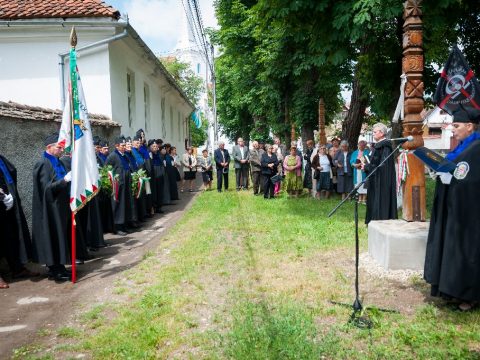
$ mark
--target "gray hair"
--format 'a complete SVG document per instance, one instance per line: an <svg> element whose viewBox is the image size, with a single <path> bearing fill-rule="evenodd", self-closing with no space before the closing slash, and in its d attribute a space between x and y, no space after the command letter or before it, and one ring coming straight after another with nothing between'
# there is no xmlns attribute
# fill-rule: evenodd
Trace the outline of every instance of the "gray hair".
<svg viewBox="0 0 480 360"><path fill-rule="evenodd" d="M225 145L225 142L223 141L218 141L217 146L224 145Z"/></svg>
<svg viewBox="0 0 480 360"><path fill-rule="evenodd" d="M342 140L340 144L340 146L346 145L348 148L349 144L347 140Z"/></svg>
<svg viewBox="0 0 480 360"><path fill-rule="evenodd" d="M388 129L386 125L382 123L376 123L373 127L372 129L377 129L381 131L386 137L388 130Z"/></svg>
<svg viewBox="0 0 480 360"><path fill-rule="evenodd" d="M272 145L268 144L265 144L265 150L267 151L272 148Z"/></svg>

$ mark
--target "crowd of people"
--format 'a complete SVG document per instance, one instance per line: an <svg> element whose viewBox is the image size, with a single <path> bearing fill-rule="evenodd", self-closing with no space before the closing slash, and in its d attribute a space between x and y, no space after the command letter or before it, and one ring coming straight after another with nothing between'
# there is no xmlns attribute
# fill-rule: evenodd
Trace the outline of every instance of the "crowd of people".
<svg viewBox="0 0 480 360"><path fill-rule="evenodd" d="M114 142L114 148L110 149L108 141L95 137L94 144L101 181L100 192L75 214L77 263L82 263L92 257L92 253L107 245L104 239L105 232L124 236L142 226L141 224L158 213L164 213L164 207L179 199L179 192L186 190L193 191L197 169L200 165L205 185L211 184L212 162L204 158L197 166L197 160L189 147L181 160L177 155L175 147L158 139L146 141L144 132L141 128L133 137L118 136ZM32 235L30 235L17 187L17 172L15 166L0 154L0 224L3 236L0 242L0 258L6 258L12 279L40 276L24 266L30 261L47 266L48 279L59 281L71 280L71 273L65 265L71 264L71 226L70 207L71 157L64 153L64 149L58 142L58 134L52 134L44 140L44 153L33 168ZM9 287L8 283L0 276L0 289ZM181 167L184 174L183 183L181 177Z"/></svg>
<svg viewBox="0 0 480 360"><path fill-rule="evenodd" d="M328 198L334 192L341 194L343 198L359 183L365 179L367 170L362 167L369 162L370 151L365 140L358 141L358 150L350 151L348 142L334 138L327 144L319 144L315 146L313 140L308 140L304 155L294 141L288 149L277 136L272 144L267 144L256 141L252 141L252 149L248 148L242 138L237 139L237 144L233 147L231 157L233 158L237 191L248 189L251 181L254 196L263 194L265 198L275 198L282 190L292 197L298 197L306 191L317 199ZM214 156L217 172L217 188L219 192L228 188L228 171L230 159L230 153L225 149L225 145L222 141L215 151ZM362 185L359 190L361 203L366 204L366 187ZM386 134L386 129L382 129Z"/></svg>

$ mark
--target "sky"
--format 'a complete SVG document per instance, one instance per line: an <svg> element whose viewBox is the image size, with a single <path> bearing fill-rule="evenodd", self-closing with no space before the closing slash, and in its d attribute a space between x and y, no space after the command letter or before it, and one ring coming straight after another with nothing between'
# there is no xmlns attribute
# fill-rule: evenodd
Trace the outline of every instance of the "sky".
<svg viewBox="0 0 480 360"><path fill-rule="evenodd" d="M128 15L129 21L142 38L155 54L164 55L173 51L178 39L182 33L182 13L184 10L181 0L104 0L106 4L110 5L120 11L122 15ZM213 0L198 0L200 7L204 27L217 27L217 23L214 12Z"/></svg>

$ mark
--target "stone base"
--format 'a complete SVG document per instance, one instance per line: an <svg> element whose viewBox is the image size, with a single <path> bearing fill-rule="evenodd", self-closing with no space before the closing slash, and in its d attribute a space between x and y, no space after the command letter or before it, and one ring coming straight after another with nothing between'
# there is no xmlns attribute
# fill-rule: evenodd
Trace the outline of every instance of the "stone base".
<svg viewBox="0 0 480 360"><path fill-rule="evenodd" d="M371 257L380 265L387 270L403 270L407 269L416 270L424 270L424 264L429 224L428 222L407 222L403 220L384 220L380 221L371 221L368 226L368 251Z"/></svg>

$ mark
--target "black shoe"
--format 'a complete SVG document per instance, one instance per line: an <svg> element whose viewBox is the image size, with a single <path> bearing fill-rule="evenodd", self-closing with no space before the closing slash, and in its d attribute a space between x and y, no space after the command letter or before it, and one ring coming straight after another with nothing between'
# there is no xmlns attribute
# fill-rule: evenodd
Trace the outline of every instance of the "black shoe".
<svg viewBox="0 0 480 360"><path fill-rule="evenodd" d="M62 281L70 281L71 279L71 273L66 271L54 272L49 271L47 274L49 280Z"/></svg>
<svg viewBox="0 0 480 360"><path fill-rule="evenodd" d="M120 230L116 230L118 231L115 231L114 235L115 233L115 235L124 236L128 235L127 232Z"/></svg>

